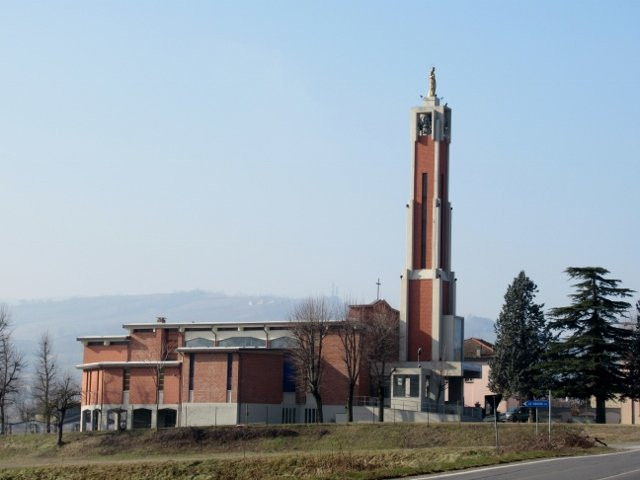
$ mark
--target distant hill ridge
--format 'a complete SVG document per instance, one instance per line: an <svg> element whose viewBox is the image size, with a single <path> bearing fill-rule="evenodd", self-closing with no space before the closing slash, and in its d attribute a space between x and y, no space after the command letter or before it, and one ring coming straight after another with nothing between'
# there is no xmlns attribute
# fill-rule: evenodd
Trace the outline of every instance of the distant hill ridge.
<svg viewBox="0 0 640 480"><path fill-rule="evenodd" d="M60 300L45 300L25 301L9 304L14 331L14 337L19 349L24 352L29 363L33 364L38 339L42 332L49 330L53 336L60 365L67 368L82 362L82 346L76 340L77 336L123 334L122 323L153 322L157 316L167 317L168 321L183 322L230 322L281 321L287 318L292 308L300 299L279 296L231 295L217 292L189 291L163 294L133 295L119 295L71 298Z"/></svg>
<svg viewBox="0 0 640 480"><path fill-rule="evenodd" d="M282 321L287 319L292 309L300 299L273 295L227 295L222 292L192 291L160 294L78 297L59 300L41 300L25 301L9 304L14 328L14 337L18 347L26 356L31 365L35 364L34 353L37 348L37 341L42 332L49 330L53 335L59 362L65 369L82 362L82 347L76 340L77 336L123 334L122 323L153 322L157 316L165 316L169 322L229 322ZM495 337L492 320L480 317L470 316L465 320L465 337L476 336L492 342Z"/></svg>

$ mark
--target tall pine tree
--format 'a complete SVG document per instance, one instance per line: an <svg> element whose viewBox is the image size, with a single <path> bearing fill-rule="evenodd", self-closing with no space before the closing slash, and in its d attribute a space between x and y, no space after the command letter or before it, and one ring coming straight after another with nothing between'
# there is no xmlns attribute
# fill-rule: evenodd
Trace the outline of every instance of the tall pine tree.
<svg viewBox="0 0 640 480"><path fill-rule="evenodd" d="M625 382L622 397L634 401L640 401L640 300L636 304L636 318L630 346L625 363L626 369Z"/></svg>
<svg viewBox="0 0 640 480"><path fill-rule="evenodd" d="M535 283L522 270L508 288L504 297L505 301L495 326L497 336L494 349L495 355L490 364L489 388L496 393L500 393L507 397L514 396L521 400L531 400L540 388L540 366L550 338L546 327L542 304L535 303L535 295L538 290Z"/></svg>
<svg viewBox="0 0 640 480"><path fill-rule="evenodd" d="M621 325L621 318L631 305L623 300L615 300L631 296L632 290L619 287L620 280L605 278L609 271L600 267L570 267L565 270L570 278L579 281L573 286L577 291L569 296L573 299L571 305L552 309L550 327L560 333L559 339L552 343L550 350L550 370L556 390L560 395L583 399L587 399L594 395L596 401L596 423L605 423L605 401L624 392L625 380L624 360L630 347L632 332Z"/></svg>

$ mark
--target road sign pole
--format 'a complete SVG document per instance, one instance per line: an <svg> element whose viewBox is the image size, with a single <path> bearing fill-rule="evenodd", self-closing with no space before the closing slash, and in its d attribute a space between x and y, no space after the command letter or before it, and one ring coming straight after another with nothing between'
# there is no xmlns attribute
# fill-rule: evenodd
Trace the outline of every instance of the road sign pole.
<svg viewBox="0 0 640 480"><path fill-rule="evenodd" d="M548 440L550 444L551 442L551 390L549 390L548 395L548 402L549 406L548 415L549 416L548 423Z"/></svg>
<svg viewBox="0 0 640 480"><path fill-rule="evenodd" d="M493 407L494 419L495 437L496 443L496 447L497 451L499 448L498 419L498 415L496 403L496 396L494 393L493 398L493 403L494 409Z"/></svg>

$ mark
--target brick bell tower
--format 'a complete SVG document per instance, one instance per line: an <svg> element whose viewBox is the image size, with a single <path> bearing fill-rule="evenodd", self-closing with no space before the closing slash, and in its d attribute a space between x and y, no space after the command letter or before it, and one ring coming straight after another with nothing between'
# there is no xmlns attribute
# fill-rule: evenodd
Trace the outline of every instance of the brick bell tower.
<svg viewBox="0 0 640 480"><path fill-rule="evenodd" d="M429 77L429 90L427 96L422 97L424 105L412 108L410 121L411 141L411 176L410 199L407 205L407 228L406 265L402 277L400 320L400 360L410 362L462 362L463 318L456 316L456 280L451 268L451 230L452 208L449 199L449 155L451 139L451 109L446 105L441 105L436 93L435 68L432 68Z"/></svg>

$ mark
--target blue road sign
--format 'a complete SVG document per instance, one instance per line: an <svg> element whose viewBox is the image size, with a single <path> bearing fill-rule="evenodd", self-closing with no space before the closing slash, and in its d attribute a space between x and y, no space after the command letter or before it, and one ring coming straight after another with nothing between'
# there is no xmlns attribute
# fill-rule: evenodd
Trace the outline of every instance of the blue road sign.
<svg viewBox="0 0 640 480"><path fill-rule="evenodd" d="M548 400L534 400L530 401L525 401L524 404L525 407L542 408L548 408L549 404Z"/></svg>

